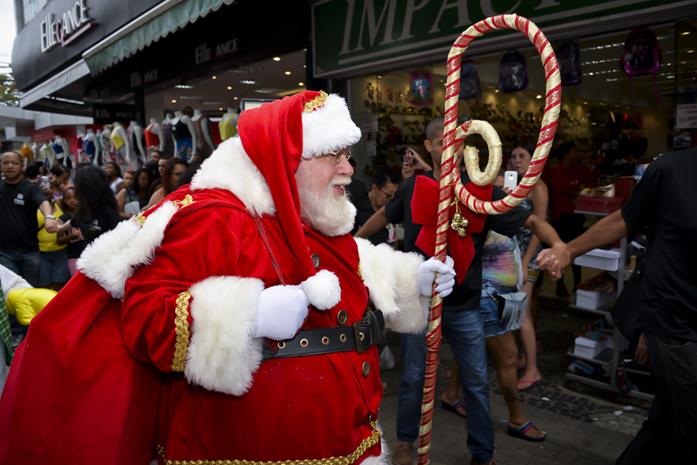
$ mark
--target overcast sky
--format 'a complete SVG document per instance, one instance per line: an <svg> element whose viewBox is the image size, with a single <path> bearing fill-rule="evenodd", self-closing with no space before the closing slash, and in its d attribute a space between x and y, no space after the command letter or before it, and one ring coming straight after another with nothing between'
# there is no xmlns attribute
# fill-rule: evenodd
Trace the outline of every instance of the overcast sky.
<svg viewBox="0 0 697 465"><path fill-rule="evenodd" d="M0 65L1 71L5 71L6 66L11 62L11 56L13 40L16 34L14 7L14 0L0 0L0 10L3 14L0 14Z"/></svg>

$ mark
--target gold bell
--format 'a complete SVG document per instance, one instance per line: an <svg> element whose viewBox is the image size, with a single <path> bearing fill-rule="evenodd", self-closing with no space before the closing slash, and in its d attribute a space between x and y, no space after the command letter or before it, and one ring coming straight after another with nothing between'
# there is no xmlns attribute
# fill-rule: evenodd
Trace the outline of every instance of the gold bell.
<svg viewBox="0 0 697 465"><path fill-rule="evenodd" d="M459 205L456 200L456 210L451 221L451 228L461 237L466 237L466 229L468 226L469 222L466 218L462 216L459 210Z"/></svg>

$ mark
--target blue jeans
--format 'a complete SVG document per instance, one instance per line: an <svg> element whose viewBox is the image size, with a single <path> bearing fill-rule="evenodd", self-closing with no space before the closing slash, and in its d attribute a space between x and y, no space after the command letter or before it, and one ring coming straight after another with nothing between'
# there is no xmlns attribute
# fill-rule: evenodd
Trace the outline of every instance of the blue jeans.
<svg viewBox="0 0 697 465"><path fill-rule="evenodd" d="M0 265L4 266L25 279L31 286L38 286L38 280L40 261L40 255L39 251L32 252L20 251L14 251L0 250Z"/></svg>
<svg viewBox="0 0 697 465"><path fill-rule="evenodd" d="M443 334L448 340L458 363L467 413L468 445L469 451L476 462L485 463L493 459L494 447L494 431L489 400L489 393L486 352L483 325L479 309L456 312L443 312L442 326ZM404 365L399 388L397 419L397 437L399 441L412 442L417 439L420 420L426 354L425 339L424 335L415 335L403 334L401 338L402 361Z"/></svg>

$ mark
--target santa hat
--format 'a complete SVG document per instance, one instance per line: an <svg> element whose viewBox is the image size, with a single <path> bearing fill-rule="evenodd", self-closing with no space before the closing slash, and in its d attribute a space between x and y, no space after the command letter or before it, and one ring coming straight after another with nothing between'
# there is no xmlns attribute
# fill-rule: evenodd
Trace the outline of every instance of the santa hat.
<svg viewBox="0 0 697 465"><path fill-rule="evenodd" d="M310 252L305 242L295 175L302 158L308 159L346 148L358 142L361 136L360 130L351 119L345 100L337 95L314 91L303 92L242 112L238 122L238 133L245 151L264 177L271 193L285 240L295 259L296 265L285 278L300 282L315 274Z"/></svg>

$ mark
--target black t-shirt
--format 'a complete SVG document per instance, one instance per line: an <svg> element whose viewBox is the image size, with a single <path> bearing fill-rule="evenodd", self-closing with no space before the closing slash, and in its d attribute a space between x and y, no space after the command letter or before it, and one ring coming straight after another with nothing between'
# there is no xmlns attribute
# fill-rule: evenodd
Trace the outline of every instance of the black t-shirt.
<svg viewBox="0 0 697 465"><path fill-rule="evenodd" d="M39 250L37 236L38 228L37 211L40 205L46 198L39 186L24 179L16 184L9 184L4 181L0 181L0 249L11 251L34 252Z"/></svg>
<svg viewBox="0 0 697 465"><path fill-rule="evenodd" d="M520 207L515 207L504 214L487 216L483 232L472 235L475 251L475 255L466 277L461 285L456 285L452 294L444 300L444 311L455 311L477 309L479 305L481 291L482 259L481 261L482 248L489 230L511 237L515 235L524 225L532 211ZM411 213L411 202L416 177L412 176L403 182L393 199L386 205L385 212L388 221L392 223L402 223L405 230L404 247L405 252L418 252L424 255L415 245L421 226L413 223ZM495 186L492 195L493 200L498 200L505 197L506 193ZM463 170L461 179L465 185L468 181L467 174ZM427 175L432 178L430 171Z"/></svg>
<svg viewBox="0 0 697 465"><path fill-rule="evenodd" d="M354 179L348 186L349 198L357 210L354 227L350 234L355 234L360 227L375 213L368 196L368 190L366 186L363 182ZM376 245L387 242L389 235L387 228L384 228L367 238L372 243Z"/></svg>
<svg viewBox="0 0 697 465"><path fill-rule="evenodd" d="M621 211L630 233L638 232L641 227L649 227L649 241L641 281L641 304L639 308L640 325L645 331L682 340L697 341L697 202L697 184L693 178L697 170L697 148L662 155L651 163L630 198Z"/></svg>

